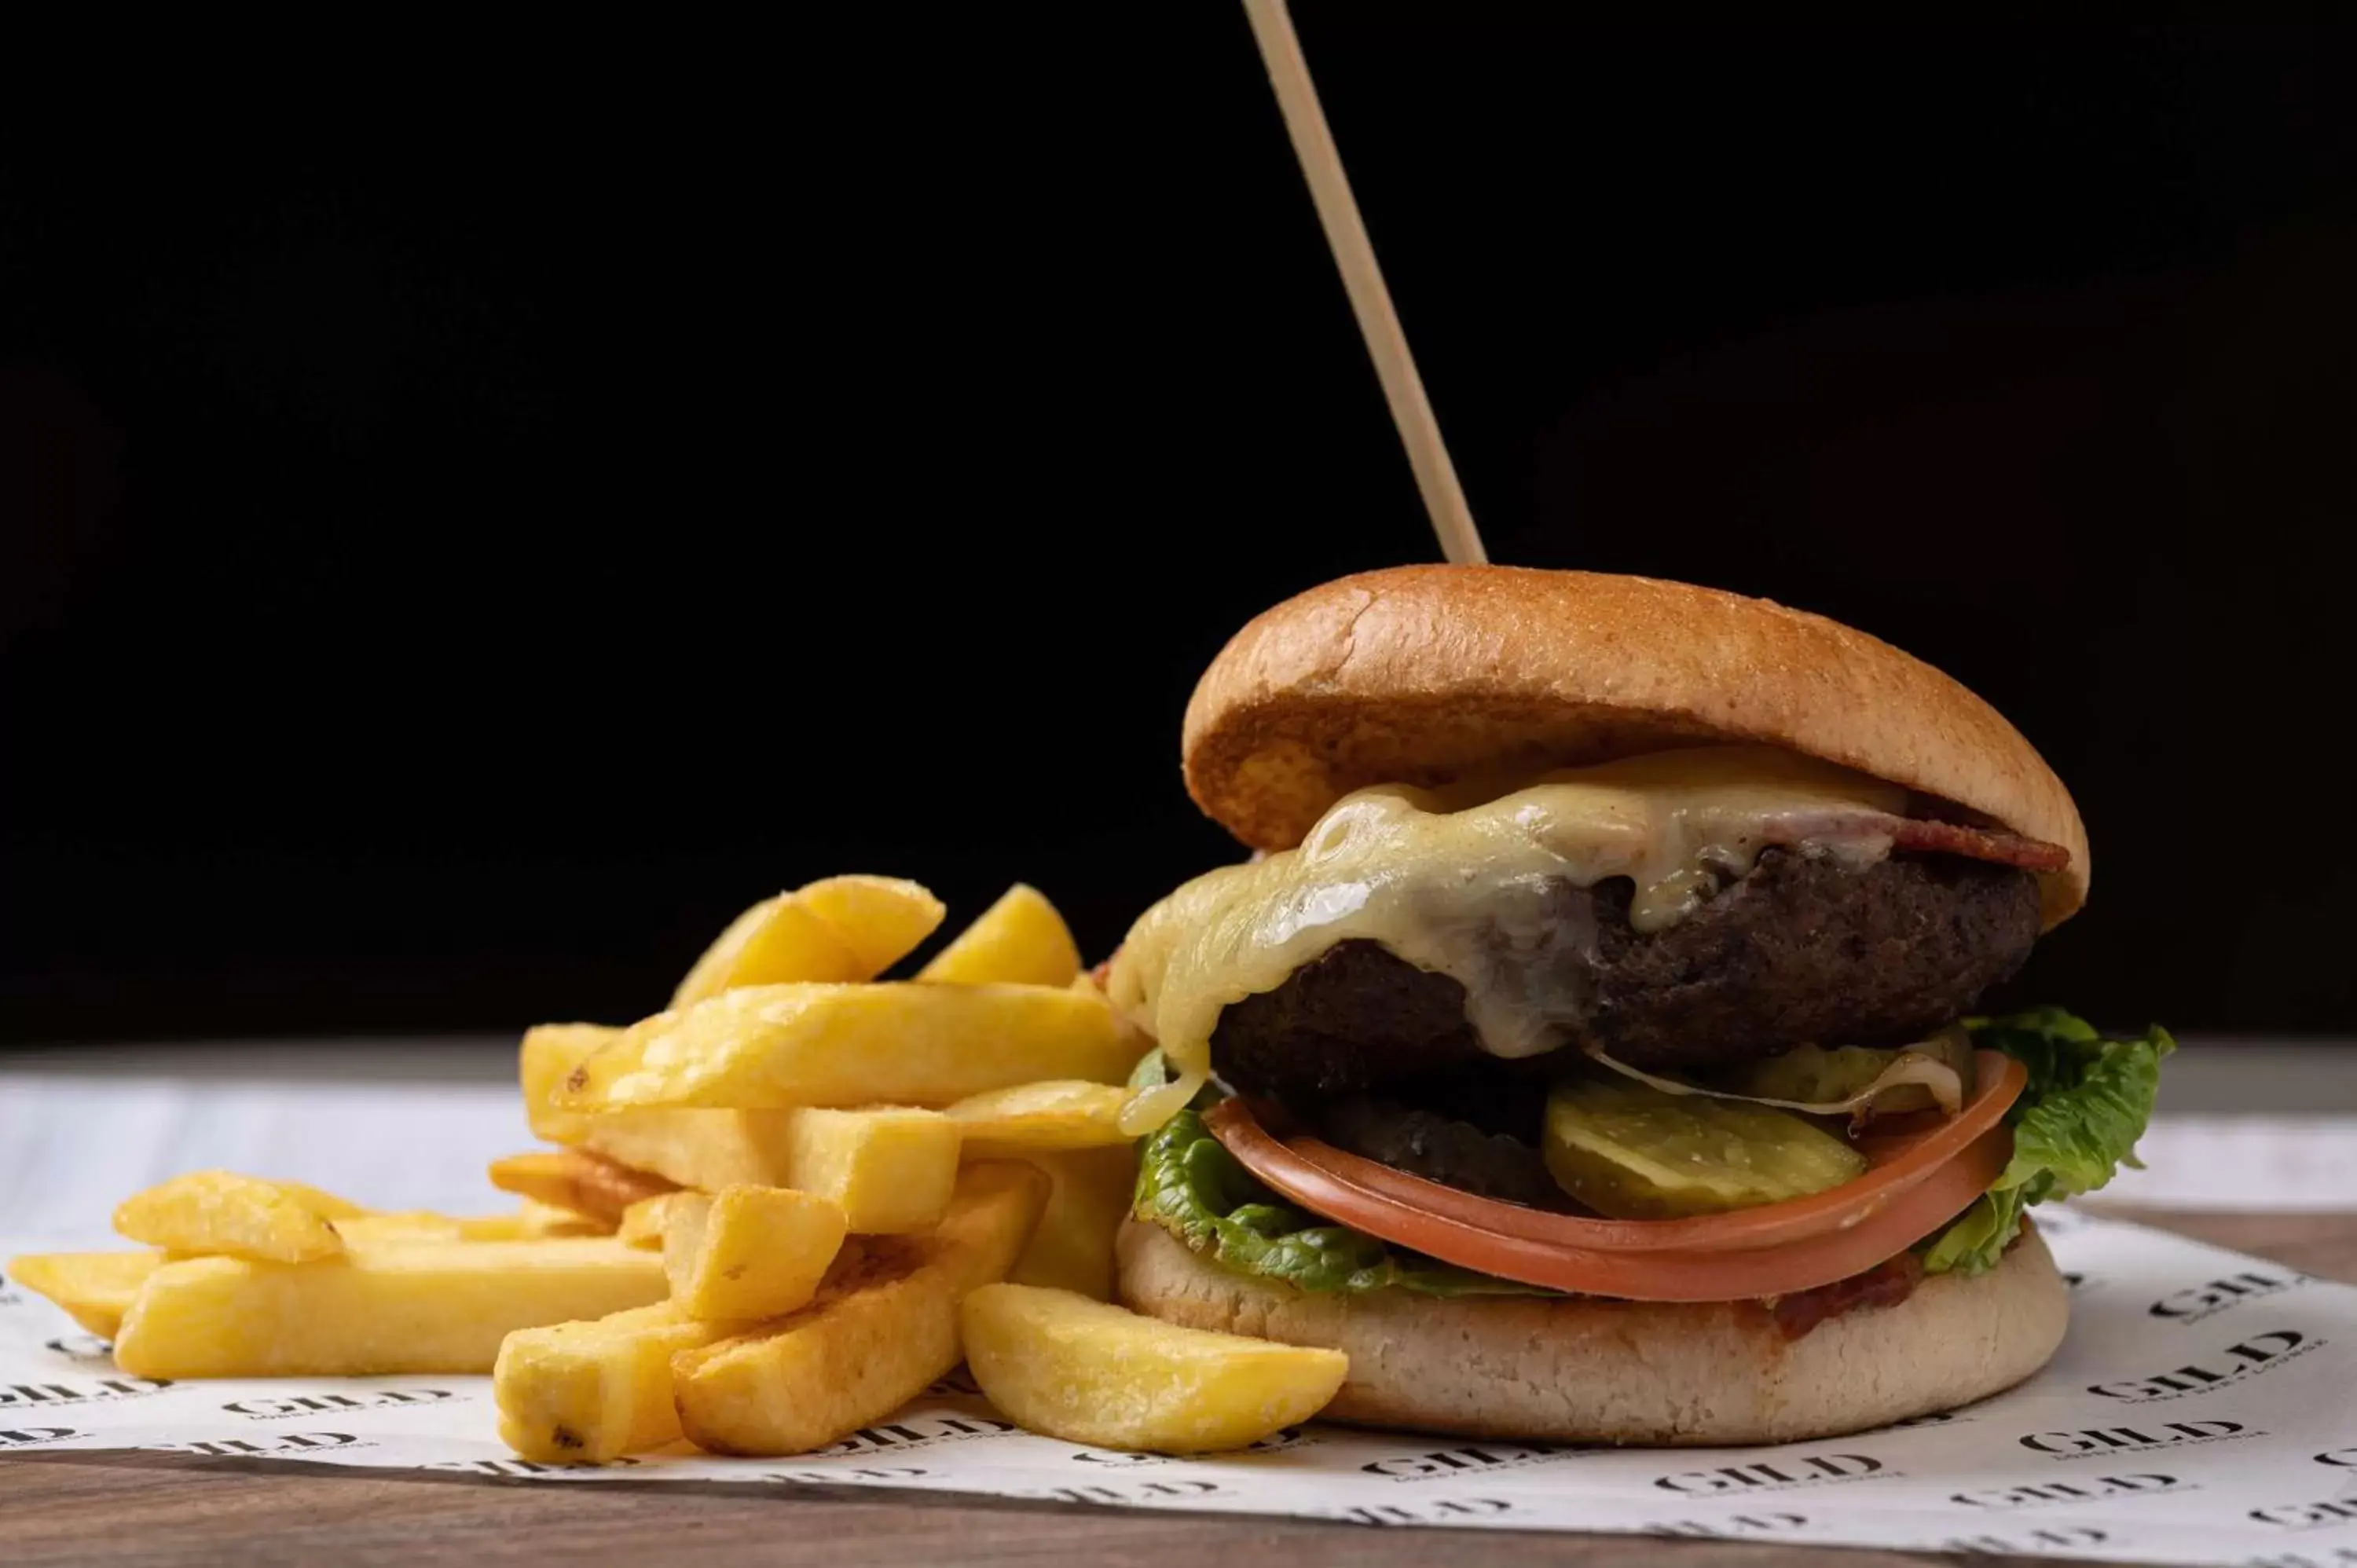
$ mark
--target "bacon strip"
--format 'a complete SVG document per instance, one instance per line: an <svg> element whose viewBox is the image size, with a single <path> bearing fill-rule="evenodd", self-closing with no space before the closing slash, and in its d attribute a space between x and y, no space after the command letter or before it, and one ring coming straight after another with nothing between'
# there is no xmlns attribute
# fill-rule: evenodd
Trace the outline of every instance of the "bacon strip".
<svg viewBox="0 0 2357 1568"><path fill-rule="evenodd" d="M1998 830L1986 830L1921 819L1898 819L1893 843L1898 849L1953 854L2042 873L2059 872L2070 865L2070 853L2062 846Z"/></svg>
<svg viewBox="0 0 2357 1568"><path fill-rule="evenodd" d="M1777 1298L1770 1310L1778 1328L1788 1342L1803 1337L1826 1320L1860 1308L1895 1306L1909 1298L1922 1274L1921 1260L1910 1251L1861 1273L1814 1289Z"/></svg>
<svg viewBox="0 0 2357 1568"><path fill-rule="evenodd" d="M1870 810L1801 811L1768 818L1761 824L1765 842L1787 844L1848 838L1889 837L1895 849L1950 854L2037 872L2059 872L2070 865L2070 853L2061 846L1996 829L1984 829L1930 819L1901 817Z"/></svg>

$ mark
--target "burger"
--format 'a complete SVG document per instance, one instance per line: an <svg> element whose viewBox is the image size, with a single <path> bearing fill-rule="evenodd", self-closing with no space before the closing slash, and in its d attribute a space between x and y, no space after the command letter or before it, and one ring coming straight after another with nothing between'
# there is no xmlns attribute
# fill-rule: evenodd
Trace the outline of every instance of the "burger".
<svg viewBox="0 0 2357 1568"><path fill-rule="evenodd" d="M2171 1040L2159 1027L2112 1036L2055 1007L1987 1016L1978 1007L2089 895L2090 845L2071 794L2021 733L1959 682L1882 641L1829 619L1724 591L1639 577L1484 566L1418 566L1345 577L1290 598L1244 626L1203 673L1185 713L1182 765L1190 798L1253 853L1180 886L1137 918L1102 975L1114 1006L1152 1039L1125 1115L1143 1141L1136 1202L1118 1241L1123 1302L1166 1321L1346 1351L1351 1371L1329 1418L1502 1440L1722 1445L1828 1436L1950 1410L2016 1384L2050 1360L2066 1331L2069 1291L2029 1210L2102 1186L2134 1155Z"/></svg>

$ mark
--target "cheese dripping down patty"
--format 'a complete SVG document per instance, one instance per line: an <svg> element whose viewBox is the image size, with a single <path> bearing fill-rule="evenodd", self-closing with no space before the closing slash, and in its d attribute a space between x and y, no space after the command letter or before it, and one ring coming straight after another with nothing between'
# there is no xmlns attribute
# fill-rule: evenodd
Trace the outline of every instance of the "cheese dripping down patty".
<svg viewBox="0 0 2357 1568"><path fill-rule="evenodd" d="M1486 1052L1521 1059L1556 1049L1590 1004L1582 956L1594 947L1593 912L1564 893L1622 876L1634 885L1629 922L1640 935L1663 930L1693 912L1723 881L1742 877L1770 845L1807 846L1860 872L1888 856L1909 795L1904 789L1792 752L1732 745L1655 753L1503 786L1466 783L1436 789L1379 784L1338 800L1297 848L1197 876L1147 910L1129 930L1107 977L1112 1004L1157 1040L1178 1079L1132 1099L1123 1130L1142 1135L1176 1114L1209 1078L1211 1037L1226 1005L1280 986L1294 972L1343 940L1371 940L1414 966L1455 979L1465 990L1467 1020Z"/></svg>

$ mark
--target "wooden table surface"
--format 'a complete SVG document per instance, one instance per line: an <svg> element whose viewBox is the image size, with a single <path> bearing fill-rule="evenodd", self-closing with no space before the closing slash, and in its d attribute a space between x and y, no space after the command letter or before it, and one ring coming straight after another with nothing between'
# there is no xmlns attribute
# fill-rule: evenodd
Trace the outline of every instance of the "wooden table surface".
<svg viewBox="0 0 2357 1568"><path fill-rule="evenodd" d="M845 1490L796 1493L678 1484L585 1487L416 1477L155 1455L56 1453L0 1459L0 1563L211 1564L334 1563L339 1568L432 1560L474 1563L565 1561L570 1564L651 1563L665 1568L708 1562L848 1563L1092 1563L1154 1568L1282 1560L1287 1567L1425 1565L1436 1555L1459 1554L1480 1563L1670 1564L1674 1568L1778 1568L1828 1560L1820 1549L1607 1536L1382 1530L1283 1520L1148 1514ZM2357 1282L2357 1215L2206 1215L2123 1212L2123 1216L2275 1260L2318 1276ZM1956 1560L1860 1549L1837 1554L1838 1568Z"/></svg>

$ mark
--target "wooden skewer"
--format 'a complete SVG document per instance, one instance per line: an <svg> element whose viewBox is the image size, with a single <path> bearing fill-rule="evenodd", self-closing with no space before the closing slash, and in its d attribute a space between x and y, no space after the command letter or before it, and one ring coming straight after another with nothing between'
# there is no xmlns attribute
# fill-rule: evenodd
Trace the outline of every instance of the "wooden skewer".
<svg viewBox="0 0 2357 1568"><path fill-rule="evenodd" d="M1243 0L1293 144L1445 557L1452 563L1485 563L1488 558L1383 277L1284 0Z"/></svg>

